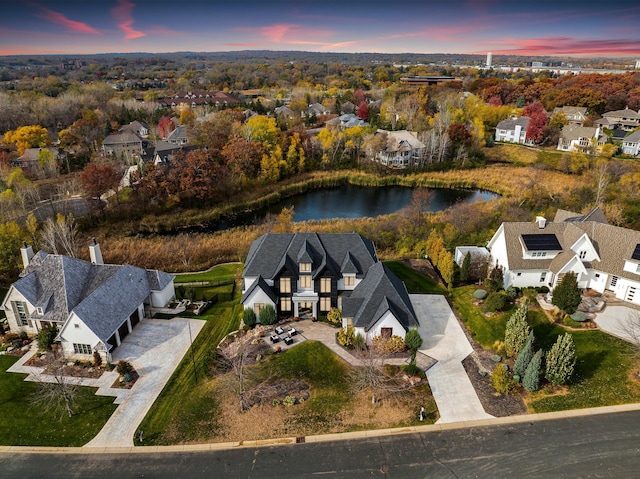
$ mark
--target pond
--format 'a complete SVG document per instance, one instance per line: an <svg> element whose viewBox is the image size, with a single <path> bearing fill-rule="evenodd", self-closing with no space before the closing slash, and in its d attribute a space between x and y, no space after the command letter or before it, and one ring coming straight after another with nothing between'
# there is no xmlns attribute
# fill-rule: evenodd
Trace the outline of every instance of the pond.
<svg viewBox="0 0 640 479"><path fill-rule="evenodd" d="M284 207L294 207L294 221L319 220L337 218L350 218L373 217L394 213L410 205L417 190L423 193L420 203L422 212L435 212L443 210L457 203L472 203L489 200L500 196L488 191L439 188L423 188L417 189L399 186L381 187L363 187L351 185L345 185L337 188L316 190L282 200L268 207L221 220L215 229L226 229L232 227L259 223L269 214L279 214Z"/></svg>

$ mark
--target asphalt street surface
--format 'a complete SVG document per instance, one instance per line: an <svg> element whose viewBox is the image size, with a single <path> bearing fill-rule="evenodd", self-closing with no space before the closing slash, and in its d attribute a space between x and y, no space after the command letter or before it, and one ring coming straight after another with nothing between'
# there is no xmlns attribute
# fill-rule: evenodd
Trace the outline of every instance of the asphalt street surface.
<svg viewBox="0 0 640 479"><path fill-rule="evenodd" d="M5 478L185 478L363 478L381 477L388 478L634 478L640 477L640 411L535 422L442 431L355 440L252 448L244 447L222 451L111 454L84 454L0 453L0 477Z"/></svg>

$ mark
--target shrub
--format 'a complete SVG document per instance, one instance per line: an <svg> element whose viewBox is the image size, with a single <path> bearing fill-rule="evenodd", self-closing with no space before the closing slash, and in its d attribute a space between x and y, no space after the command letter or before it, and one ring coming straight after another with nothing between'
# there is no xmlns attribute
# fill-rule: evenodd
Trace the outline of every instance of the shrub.
<svg viewBox="0 0 640 479"><path fill-rule="evenodd" d="M511 316L506 325L505 334L505 351L508 357L512 357L518 354L526 342L530 332L530 328L526 320L528 312L528 303L525 301Z"/></svg>
<svg viewBox="0 0 640 479"><path fill-rule="evenodd" d="M123 381L126 382L130 382L132 379L131 373L125 373L123 376Z"/></svg>
<svg viewBox="0 0 640 479"><path fill-rule="evenodd" d="M344 347L349 348L354 348L355 328L352 326L348 326L339 330L337 334L337 339L338 343Z"/></svg>
<svg viewBox="0 0 640 479"><path fill-rule="evenodd" d="M411 363L415 362L415 358L418 350L422 345L423 341L417 329L413 328L406 333L404 340L405 345L411 352Z"/></svg>
<svg viewBox="0 0 640 479"><path fill-rule="evenodd" d="M243 323L246 328L250 329L254 327L256 323L256 316L254 311L250 308L245 308L243 312Z"/></svg>
<svg viewBox="0 0 640 479"><path fill-rule="evenodd" d="M487 297L485 301L485 307L487 311L491 312L500 311L504 309L507 303L507 299L506 295L502 292L491 292Z"/></svg>
<svg viewBox="0 0 640 479"><path fill-rule="evenodd" d="M547 286L542 286L537 288L536 287L536 291L540 294L544 294L549 293L550 290L549 289Z"/></svg>
<svg viewBox="0 0 640 479"><path fill-rule="evenodd" d="M342 320L342 312L340 309L336 308L332 308L329 312L326 317L328 321L329 322L333 324L341 324Z"/></svg>
<svg viewBox="0 0 640 479"><path fill-rule="evenodd" d="M4 335L4 339L5 343L10 344L11 344L16 341L20 340L20 334L12 332L9 332Z"/></svg>
<svg viewBox="0 0 640 479"><path fill-rule="evenodd" d="M486 290L480 289L478 289L474 291L473 296L477 299L482 300L486 298L488 294Z"/></svg>
<svg viewBox="0 0 640 479"><path fill-rule="evenodd" d="M28 336L27 332L23 331L22 331L18 334L20 334L20 339L24 341L29 339Z"/></svg>
<svg viewBox="0 0 640 479"><path fill-rule="evenodd" d="M490 272L488 277L485 279L484 284L490 291L495 292L499 291L499 290L503 289L504 285L504 281L503 274L501 267L496 265Z"/></svg>
<svg viewBox="0 0 640 479"><path fill-rule="evenodd" d="M533 357L533 346L535 338L532 330L529 335L525 344L520 351L514 364L514 369L513 367L514 374L523 377L527 368Z"/></svg>
<svg viewBox="0 0 640 479"><path fill-rule="evenodd" d="M99 368L102 364L102 358L99 352L98 351L94 351L93 356L93 363L96 368Z"/></svg>
<svg viewBox="0 0 640 479"><path fill-rule="evenodd" d="M566 384L571 378L573 374L576 360L575 353L575 347L571 333L566 333L563 335L559 336L557 340L546 355L546 370L545 377L551 382L555 384Z"/></svg>
<svg viewBox="0 0 640 479"><path fill-rule="evenodd" d="M283 405L290 407L296 404L296 400L294 396L286 396L284 400L282 402Z"/></svg>
<svg viewBox="0 0 640 479"><path fill-rule="evenodd" d="M581 325L581 323L574 320L571 316L567 315L565 315L562 322L565 326L573 328L579 328Z"/></svg>
<svg viewBox="0 0 640 479"><path fill-rule="evenodd" d="M262 325L274 325L277 321L277 315L275 310L273 306L267 303L261 310L259 315L259 319Z"/></svg>
<svg viewBox="0 0 640 479"><path fill-rule="evenodd" d="M37 335L37 344L39 350L44 351L51 350L51 346L53 345L55 338L57 334L57 328L54 324L50 326L45 326L41 328Z"/></svg>
<svg viewBox="0 0 640 479"><path fill-rule="evenodd" d="M508 299L512 301L516 299L518 295L518 289L513 286L509 286L505 291L505 293Z"/></svg>
<svg viewBox="0 0 640 479"><path fill-rule="evenodd" d="M388 354L392 354L401 352L405 350L406 346L404 341L400 336L394 335L389 338L384 338L381 336L377 336L373 338L372 344L375 349L380 352Z"/></svg>
<svg viewBox="0 0 640 479"><path fill-rule="evenodd" d="M122 376L131 373L134 369L130 362L121 360L122 361L119 361L116 367L116 371Z"/></svg>
<svg viewBox="0 0 640 479"><path fill-rule="evenodd" d="M581 301L581 293L578 285L576 275L572 272L568 272L555 288L553 292L552 304L568 314L573 314L576 310Z"/></svg>
<svg viewBox="0 0 640 479"><path fill-rule="evenodd" d="M513 388L513 384L509 376L508 371L500 364L496 366L491 374L491 383L494 388L498 393L503 394L509 394Z"/></svg>
<svg viewBox="0 0 640 479"><path fill-rule="evenodd" d="M533 357L531 361L527 367L523 379L523 386L526 390L531 392L539 390L540 373L542 362L542 350L538 350Z"/></svg>
<svg viewBox="0 0 640 479"><path fill-rule="evenodd" d="M355 335L352 342L354 349L362 351L366 348L366 342L365 337L361 334L357 333L359 334L355 334Z"/></svg>

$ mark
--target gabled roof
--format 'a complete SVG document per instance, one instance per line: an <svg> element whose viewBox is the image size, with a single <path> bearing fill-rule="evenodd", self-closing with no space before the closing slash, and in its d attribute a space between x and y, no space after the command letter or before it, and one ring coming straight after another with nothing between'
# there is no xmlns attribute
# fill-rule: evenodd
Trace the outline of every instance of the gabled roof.
<svg viewBox="0 0 640 479"><path fill-rule="evenodd" d="M244 293L242 297L241 302L243 302L252 295L255 290L258 289L262 290L271 299L274 304L277 304L277 296L273 290L266 282L262 277L263 276L258 276L257 280L253 282L249 289Z"/></svg>
<svg viewBox="0 0 640 479"><path fill-rule="evenodd" d="M520 116L522 117L517 118L502 120L497 124L496 129L507 130L515 130L516 126L520 126L523 130L527 129L530 119L531 118L524 116Z"/></svg>
<svg viewBox="0 0 640 479"><path fill-rule="evenodd" d="M591 127L585 127L576 125L568 124L570 125L565 125L562 129L560 137L566 140L578 140L581 138L593 138L596 136L597 128Z"/></svg>
<svg viewBox="0 0 640 479"><path fill-rule="evenodd" d="M622 139L625 143L640 143L640 129L633 132L626 136Z"/></svg>
<svg viewBox="0 0 640 479"><path fill-rule="evenodd" d="M575 222L594 221L599 222L605 224L609 224L604 214L598 205L596 207L586 214L582 215L567 210L559 209L557 211L553 221L556 223L563 222Z"/></svg>
<svg viewBox="0 0 640 479"><path fill-rule="evenodd" d="M640 114L636 111L632 110L628 108L623 109L625 110L617 110L604 113L602 116L606 118L619 118L636 119L640 119Z"/></svg>
<svg viewBox="0 0 640 479"><path fill-rule="evenodd" d="M315 277L325 267L330 269L337 276L341 275L340 270L347 253L351 253L351 259L357 269L358 274L364 274L377 260L373 243L356 233L328 234L306 233L285 233L279 234L269 233L257 239L252 245L246 260L242 277L254 277L261 276L267 279L272 279L281 272L282 268L287 267L295 277L298 273L298 264L310 258L312 265L312 273Z"/></svg>
<svg viewBox="0 0 640 479"><path fill-rule="evenodd" d="M584 107L564 106L562 107L555 107L552 113L552 116L558 113L563 113L567 118L572 117L578 116L586 119L587 113L587 109L588 108Z"/></svg>
<svg viewBox="0 0 640 479"><path fill-rule="evenodd" d="M187 139L187 127L184 125L179 125L172 131L167 136L167 141L183 139Z"/></svg>
<svg viewBox="0 0 640 479"><path fill-rule="evenodd" d="M122 133L113 134L106 137L103 141L102 145L116 145L134 143L142 143L141 138L130 132L126 131Z"/></svg>
<svg viewBox="0 0 640 479"><path fill-rule="evenodd" d="M38 252L21 274L21 278L12 285L32 305L43 309L42 314L35 312L33 316L45 321L66 322L71 313L75 313L101 340L106 341L115 330L149 295L151 291L161 291L173 280L173 276L157 270L147 270L131 266L93 264L86 261L61 255Z"/></svg>
<svg viewBox="0 0 640 479"><path fill-rule="evenodd" d="M389 310L406 330L412 327L418 327L416 316L404 283L395 276L382 262L378 262L369 268L365 277L356 287L348 298L343 298L343 316L353 318L353 327L363 327L368 331Z"/></svg>
<svg viewBox="0 0 640 479"><path fill-rule="evenodd" d="M389 131L378 129L376 134L387 134L387 143L385 151L390 152L408 151L414 149L420 149L425 148L425 145L417 138L416 133L405 130Z"/></svg>

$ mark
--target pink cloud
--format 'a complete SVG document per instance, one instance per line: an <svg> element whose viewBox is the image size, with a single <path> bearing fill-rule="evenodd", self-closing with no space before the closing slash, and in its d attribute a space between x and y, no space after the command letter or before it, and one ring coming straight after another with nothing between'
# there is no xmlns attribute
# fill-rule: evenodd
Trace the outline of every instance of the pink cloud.
<svg viewBox="0 0 640 479"><path fill-rule="evenodd" d="M541 38L518 39L518 38L505 39L487 42L494 54L529 55L599 55L622 56L633 56L640 55L640 41L633 39L609 39L605 40L595 39L578 39L567 37L547 37ZM485 53L486 51L471 53Z"/></svg>
<svg viewBox="0 0 640 479"><path fill-rule="evenodd" d="M134 21L132 16L132 12L135 6L133 2L129 0L118 0L118 5L111 10L111 12L117 23L119 28L124 32L126 41L127 40L133 39L146 36L144 35L146 34L133 28Z"/></svg>
<svg viewBox="0 0 640 479"><path fill-rule="evenodd" d="M234 30L250 34L256 34L265 38L272 43L279 43L295 45L325 45L330 44L325 39L330 37L334 34L331 30L321 29L314 29L304 25L294 24L273 24L275 25L264 26L255 28L251 27L239 27Z"/></svg>
<svg viewBox="0 0 640 479"><path fill-rule="evenodd" d="M226 46L237 47L257 47L262 45L258 43L225 43L222 45Z"/></svg>
<svg viewBox="0 0 640 479"><path fill-rule="evenodd" d="M39 13L35 13L36 16L50 22L64 27L73 32L92 34L101 34L98 30L85 23L69 19L64 14L52 10L42 5L35 3L31 3L31 5L39 10Z"/></svg>

